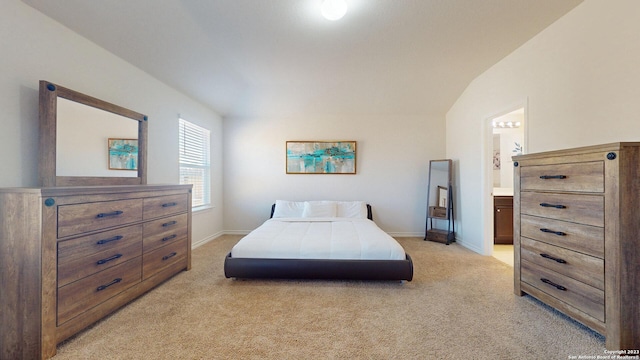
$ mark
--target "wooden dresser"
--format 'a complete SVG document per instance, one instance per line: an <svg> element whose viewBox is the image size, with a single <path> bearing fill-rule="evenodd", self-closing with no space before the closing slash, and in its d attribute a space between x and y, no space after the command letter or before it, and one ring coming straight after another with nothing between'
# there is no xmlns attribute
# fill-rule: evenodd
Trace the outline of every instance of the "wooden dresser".
<svg viewBox="0 0 640 360"><path fill-rule="evenodd" d="M56 354L56 345L179 272L191 268L191 185L109 186L57 187L33 189L0 189L0 322L2 326L0 337L0 359L23 359L48 358Z"/></svg>
<svg viewBox="0 0 640 360"><path fill-rule="evenodd" d="M517 156L513 157L515 168L514 219L515 295L530 294L605 336L607 350L640 350L640 143L615 143L603 145Z"/></svg>

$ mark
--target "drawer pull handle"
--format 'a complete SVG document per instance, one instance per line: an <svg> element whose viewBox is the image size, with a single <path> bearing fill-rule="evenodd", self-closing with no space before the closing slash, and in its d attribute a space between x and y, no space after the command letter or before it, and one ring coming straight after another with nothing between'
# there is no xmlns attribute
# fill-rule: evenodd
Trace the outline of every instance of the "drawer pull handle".
<svg viewBox="0 0 640 360"><path fill-rule="evenodd" d="M567 207L564 205L553 204L545 203L540 203L539 205L543 207L551 207L559 209L563 209Z"/></svg>
<svg viewBox="0 0 640 360"><path fill-rule="evenodd" d="M172 202L170 203L166 203L162 204L162 207L169 207L176 206L177 204L176 202Z"/></svg>
<svg viewBox="0 0 640 360"><path fill-rule="evenodd" d="M165 227L166 227L174 225L178 222L176 221L169 221L171 222L163 223L162 226Z"/></svg>
<svg viewBox="0 0 640 360"><path fill-rule="evenodd" d="M567 177L564 175L544 175L540 176L540 179L564 179Z"/></svg>
<svg viewBox="0 0 640 360"><path fill-rule="evenodd" d="M104 264L110 261L115 260L123 256L121 255L123 254L117 254L110 257L103 259L97 261L97 264L100 265Z"/></svg>
<svg viewBox="0 0 640 360"><path fill-rule="evenodd" d="M162 238L162 241L166 241L169 240L174 239L179 235L174 234L172 235L166 236Z"/></svg>
<svg viewBox="0 0 640 360"><path fill-rule="evenodd" d="M97 241L97 244L100 245L108 243L113 241L117 241L122 239L124 237L120 235L110 238Z"/></svg>
<svg viewBox="0 0 640 360"><path fill-rule="evenodd" d="M99 286L96 290L99 291L105 290L107 288L122 281L122 278L116 278L107 284Z"/></svg>
<svg viewBox="0 0 640 360"><path fill-rule="evenodd" d="M177 255L177 253L175 252L173 252L167 255L163 256L162 260L164 261L169 259Z"/></svg>
<svg viewBox="0 0 640 360"><path fill-rule="evenodd" d="M170 240L177 237L177 236L178 235L174 234L163 238L162 240L163 242L166 241Z"/></svg>
<svg viewBox="0 0 640 360"><path fill-rule="evenodd" d="M563 286L555 283L545 278L541 278L541 281L552 286L553 286L559 290L564 291L568 290Z"/></svg>
<svg viewBox="0 0 640 360"><path fill-rule="evenodd" d="M95 216L98 218L102 218L106 217L115 216L123 214L123 211L118 210L108 213L100 213Z"/></svg>
<svg viewBox="0 0 640 360"><path fill-rule="evenodd" d="M541 254L539 255L547 259L549 259L555 261L559 263L566 264L566 261L562 259L553 257L553 256L546 254Z"/></svg>
<svg viewBox="0 0 640 360"><path fill-rule="evenodd" d="M560 236L565 236L566 234L566 233L558 231L556 231L544 228L541 228L540 231L547 233L551 233Z"/></svg>

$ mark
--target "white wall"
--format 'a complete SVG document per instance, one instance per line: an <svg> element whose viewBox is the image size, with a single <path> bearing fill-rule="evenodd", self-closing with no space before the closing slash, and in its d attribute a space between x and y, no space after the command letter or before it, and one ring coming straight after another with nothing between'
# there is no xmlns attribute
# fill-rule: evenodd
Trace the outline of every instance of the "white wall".
<svg viewBox="0 0 640 360"><path fill-rule="evenodd" d="M374 218L381 228L397 236L424 236L426 209L426 195L429 160L445 158L444 119L399 115L361 115L307 116L260 119L225 119L224 134L225 229L233 232L244 233L255 228L268 218L271 204L277 199L290 200L361 200L369 202L373 206ZM285 144L286 140L357 140L357 175L333 175L285 174Z"/></svg>
<svg viewBox="0 0 640 360"><path fill-rule="evenodd" d="M458 242L478 252L490 253L489 233L485 224L490 218L490 197L486 189L491 187L490 178L483 169L489 168L490 143L485 140L488 125L486 120L496 114L513 108L514 104L526 104L526 117L528 124L527 153L621 141L640 141L640 100L640 1L632 0L603 1L599 0L587 0L477 78L471 83L447 114L447 156L459 160L459 170L456 174L458 186Z"/></svg>
<svg viewBox="0 0 640 360"><path fill-rule="evenodd" d="M501 169L493 174L494 179L493 181L494 187L505 188L513 188L513 163L512 156L517 155L516 150L516 143L522 145L523 143L523 128L495 128L493 131L493 136L494 142L496 135L499 139L500 159Z"/></svg>
<svg viewBox="0 0 640 360"><path fill-rule="evenodd" d="M148 183L178 183L178 112L212 131L213 194L217 208L193 216L193 243L222 232L222 119L212 111L78 35L18 0L4 0L0 12L0 70L0 108L2 112L0 138L0 187L33 187L38 185L38 80L47 80L142 113L149 116Z"/></svg>

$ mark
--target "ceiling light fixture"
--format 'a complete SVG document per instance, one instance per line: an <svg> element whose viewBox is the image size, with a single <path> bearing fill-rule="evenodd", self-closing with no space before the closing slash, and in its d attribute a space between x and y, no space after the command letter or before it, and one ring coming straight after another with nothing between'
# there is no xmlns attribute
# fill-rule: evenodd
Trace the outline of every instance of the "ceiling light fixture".
<svg viewBox="0 0 640 360"><path fill-rule="evenodd" d="M521 122L517 121L517 122L508 121L508 122L501 121L499 122L493 121L492 124L493 128L518 128L521 126Z"/></svg>
<svg viewBox="0 0 640 360"><path fill-rule="evenodd" d="M333 21L337 20L343 17L346 13L348 8L345 0L324 0L321 6L321 11L323 16L327 19Z"/></svg>

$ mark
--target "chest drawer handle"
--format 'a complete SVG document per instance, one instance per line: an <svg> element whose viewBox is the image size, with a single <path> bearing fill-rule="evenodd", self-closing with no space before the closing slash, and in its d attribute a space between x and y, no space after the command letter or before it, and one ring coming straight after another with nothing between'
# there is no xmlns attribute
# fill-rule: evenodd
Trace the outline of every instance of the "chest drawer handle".
<svg viewBox="0 0 640 360"><path fill-rule="evenodd" d="M100 245L115 241L121 240L124 237L119 235L111 238L101 240L97 241L97 244Z"/></svg>
<svg viewBox="0 0 640 360"><path fill-rule="evenodd" d="M123 211L118 210L108 213L100 213L95 216L98 218L102 218L106 217L115 216L123 214Z"/></svg>
<svg viewBox="0 0 640 360"><path fill-rule="evenodd" d="M544 175L540 176L540 179L564 179L567 177L564 175Z"/></svg>
<svg viewBox="0 0 640 360"><path fill-rule="evenodd" d="M541 228L540 231L547 233L551 233L560 236L566 236L566 233L558 231L556 231L544 228Z"/></svg>
<svg viewBox="0 0 640 360"><path fill-rule="evenodd" d="M176 202L172 202L170 203L166 203L162 204L162 207L169 207L176 206L177 204Z"/></svg>
<svg viewBox="0 0 640 360"><path fill-rule="evenodd" d="M163 242L166 241L176 238L177 236L176 234L172 234L172 235L165 237L162 239Z"/></svg>
<svg viewBox="0 0 640 360"><path fill-rule="evenodd" d="M568 290L565 288L567 287L562 286L551 281L545 278L541 278L540 280L545 283L555 287L559 290L564 291Z"/></svg>
<svg viewBox="0 0 640 360"><path fill-rule="evenodd" d="M96 291L100 291L104 290L109 287L122 281L122 278L117 278L104 285L97 287Z"/></svg>
<svg viewBox="0 0 640 360"><path fill-rule="evenodd" d="M100 265L104 264L110 261L115 260L123 256L121 255L123 254L117 254L110 257L103 259L97 261L97 264Z"/></svg>
<svg viewBox="0 0 640 360"><path fill-rule="evenodd" d="M545 203L540 203L539 205L543 207L551 207L559 209L563 209L567 207L564 205L553 204Z"/></svg>
<svg viewBox="0 0 640 360"><path fill-rule="evenodd" d="M167 255L163 256L162 260L164 261L169 259L177 255L177 253L175 252L173 252Z"/></svg>
<svg viewBox="0 0 640 360"><path fill-rule="evenodd" d="M539 255L543 257L544 258L549 259L555 261L559 263L566 264L566 261L562 259L553 257L553 256L546 254L545 255L544 253Z"/></svg>
<svg viewBox="0 0 640 360"><path fill-rule="evenodd" d="M163 223L162 226L165 227L166 227L174 225L178 222L176 221L169 221L171 222Z"/></svg>

